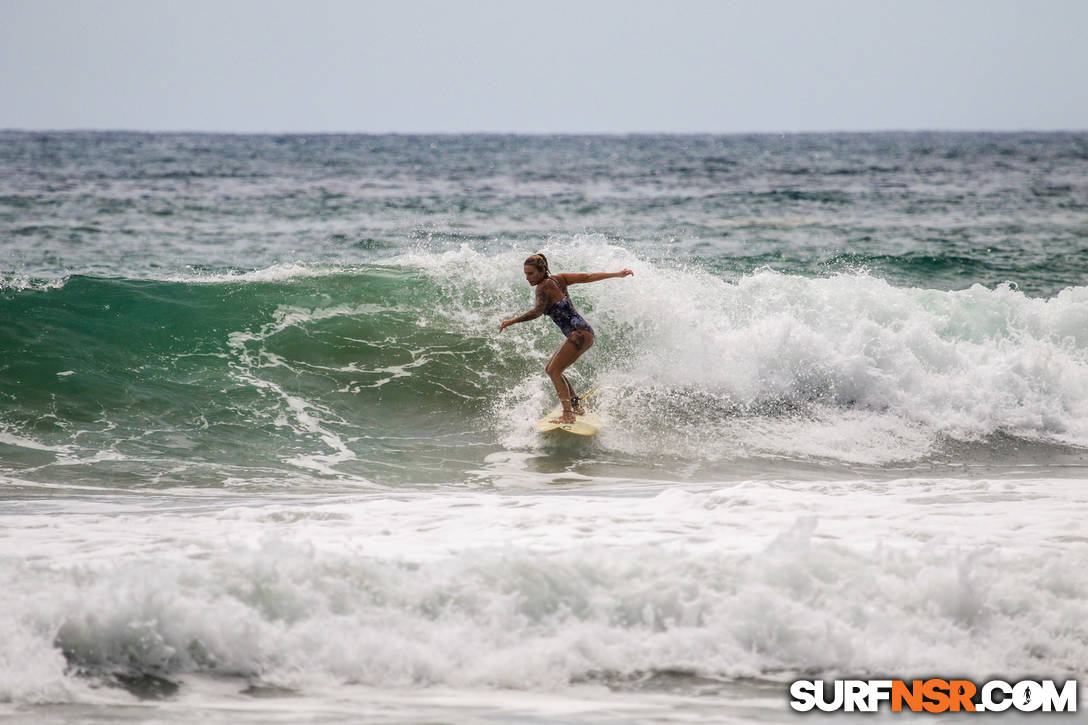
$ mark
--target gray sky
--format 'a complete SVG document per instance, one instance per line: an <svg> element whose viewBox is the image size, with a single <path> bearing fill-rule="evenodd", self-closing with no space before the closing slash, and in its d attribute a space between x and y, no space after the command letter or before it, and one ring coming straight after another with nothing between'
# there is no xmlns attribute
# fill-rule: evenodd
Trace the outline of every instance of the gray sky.
<svg viewBox="0 0 1088 725"><path fill-rule="evenodd" d="M368 2L265 0L0 0L0 128L258 131L463 132L702 132L916 129L1088 129L1088 0L716 1L560 1Z"/></svg>

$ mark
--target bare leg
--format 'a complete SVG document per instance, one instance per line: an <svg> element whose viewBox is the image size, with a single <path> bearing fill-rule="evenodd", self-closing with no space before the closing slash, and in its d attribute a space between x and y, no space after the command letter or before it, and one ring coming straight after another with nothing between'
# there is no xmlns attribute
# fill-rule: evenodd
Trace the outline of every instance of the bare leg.
<svg viewBox="0 0 1088 725"><path fill-rule="evenodd" d="M575 423L575 412L572 410L570 400L573 390L563 375L564 371L587 350L592 346L594 339L592 333L579 330L573 333L560 347L552 357L546 367L546 372L552 380L563 407L563 414L550 422Z"/></svg>
<svg viewBox="0 0 1088 725"><path fill-rule="evenodd" d="M572 409L576 415L585 415L585 409L580 405L575 405L574 400L577 396L572 384L564 374L563 379L568 389L569 395L572 400Z"/></svg>

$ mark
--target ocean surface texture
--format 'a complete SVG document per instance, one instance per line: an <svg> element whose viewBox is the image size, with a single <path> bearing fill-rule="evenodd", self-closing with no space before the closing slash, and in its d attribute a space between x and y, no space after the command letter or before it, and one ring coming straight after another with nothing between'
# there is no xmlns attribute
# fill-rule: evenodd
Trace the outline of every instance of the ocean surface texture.
<svg viewBox="0 0 1088 725"><path fill-rule="evenodd" d="M797 677L1088 678L1088 134L879 134L712 136L236 136L189 134L0 132L0 715L16 723L125 722L607 723L792 722L786 684ZM499 322L533 306L521 260L543 251L555 272L635 271L634 277L571 287L572 300L597 331L597 343L569 373L606 423L596 439L533 432L532 423L556 403L544 366L563 338L546 317L498 332Z"/></svg>

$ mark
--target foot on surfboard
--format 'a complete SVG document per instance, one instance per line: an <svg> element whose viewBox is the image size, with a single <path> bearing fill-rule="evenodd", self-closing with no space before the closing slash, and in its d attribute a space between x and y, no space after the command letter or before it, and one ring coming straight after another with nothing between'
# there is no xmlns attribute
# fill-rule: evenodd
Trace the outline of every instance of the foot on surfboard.
<svg viewBox="0 0 1088 725"><path fill-rule="evenodd" d="M595 411L583 407L580 402L594 393L590 391L582 395L580 400L572 400L571 411L564 411L561 404L557 406L538 421L535 426L536 431L543 433L554 431L581 436L594 436L602 429L602 422L600 417Z"/></svg>
<svg viewBox="0 0 1088 725"><path fill-rule="evenodd" d="M556 418L551 419L549 423L566 424L576 423L576 414L584 415L584 409L581 413L577 413L577 411L566 411Z"/></svg>
<svg viewBox="0 0 1088 725"><path fill-rule="evenodd" d="M575 415L572 410L565 415L561 407L558 406L538 421L535 427L537 431L543 433L551 431L558 431L580 436L592 436L598 433L602 427L602 422L599 415L591 409L586 409L584 414Z"/></svg>

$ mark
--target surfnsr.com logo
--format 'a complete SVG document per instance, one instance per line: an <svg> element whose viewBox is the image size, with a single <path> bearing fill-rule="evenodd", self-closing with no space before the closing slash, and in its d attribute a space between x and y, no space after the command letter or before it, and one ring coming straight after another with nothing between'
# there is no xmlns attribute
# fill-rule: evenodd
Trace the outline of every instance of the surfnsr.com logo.
<svg viewBox="0 0 1088 725"><path fill-rule="evenodd" d="M820 711L877 712L883 703L888 703L892 712L906 711L934 713L953 712L999 712L1011 709L1022 712L1077 712L1077 681L1069 680L1060 685L1052 680L1025 680L1013 683L993 679L980 685L968 680L930 678L925 680L836 680L826 682L822 680L798 680L790 684L791 707L798 712Z"/></svg>

